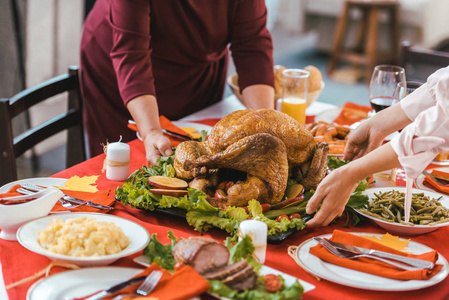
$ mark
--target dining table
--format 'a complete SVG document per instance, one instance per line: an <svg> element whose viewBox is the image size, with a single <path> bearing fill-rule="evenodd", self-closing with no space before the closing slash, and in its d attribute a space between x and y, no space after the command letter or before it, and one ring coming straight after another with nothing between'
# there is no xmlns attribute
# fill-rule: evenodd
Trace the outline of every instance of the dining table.
<svg viewBox="0 0 449 300"><path fill-rule="evenodd" d="M449 277L436 284L415 291L412 287L408 290L392 291L372 290L336 283L320 278L304 269L289 255L288 250L290 246L297 246L314 237L332 233L336 230L355 233L386 234L386 231L372 222L368 221L357 226L345 225L345 218L341 218L330 225L318 228L307 228L295 232L279 244L267 244L265 265L312 284L316 287L303 294L303 299L381 299L385 300L410 299L449 299ZM39 278L6 290L5 286L29 276L46 267L51 262L48 258L27 250L17 241L0 240L0 266L2 270L0 277L0 299L20 300L26 298L27 291ZM114 203L115 208L107 213L133 221L142 226L151 234L157 234L157 238L163 243L170 243L167 232L172 231L176 237L185 238L193 236L202 236L224 241L228 235L225 231L213 228L205 232L198 232L188 225L185 219L156 212L133 208L118 201ZM102 170L105 155L101 154L49 177L56 178L70 178L74 176L99 176L95 183L99 190L109 190L109 197L115 199L115 190L122 185L124 181L114 181L108 180ZM211 125L231 112L246 108L233 96L229 96L220 102L180 120L180 121ZM449 258L449 247L447 241L449 237L449 227L442 227L437 230L426 234L411 237L401 236L432 248L445 258ZM145 164L145 150L142 141L137 138L129 143L130 149L130 172L140 168ZM340 108L332 104L316 101L307 108L306 114L309 121L322 114L335 114ZM120 259L111 265L138 268L143 268L133 260L143 254L140 252ZM50 275L68 270L61 267L56 267L50 271Z"/></svg>

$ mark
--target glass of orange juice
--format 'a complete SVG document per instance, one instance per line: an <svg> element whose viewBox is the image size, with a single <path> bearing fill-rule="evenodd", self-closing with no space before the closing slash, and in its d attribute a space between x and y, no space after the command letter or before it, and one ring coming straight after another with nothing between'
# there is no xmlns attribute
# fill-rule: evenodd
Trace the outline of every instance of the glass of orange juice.
<svg viewBox="0 0 449 300"><path fill-rule="evenodd" d="M307 97L309 82L310 73L308 71L301 69L286 69L282 72L283 76L283 88L281 104L281 112L285 113L295 119L302 124L305 124L306 118Z"/></svg>

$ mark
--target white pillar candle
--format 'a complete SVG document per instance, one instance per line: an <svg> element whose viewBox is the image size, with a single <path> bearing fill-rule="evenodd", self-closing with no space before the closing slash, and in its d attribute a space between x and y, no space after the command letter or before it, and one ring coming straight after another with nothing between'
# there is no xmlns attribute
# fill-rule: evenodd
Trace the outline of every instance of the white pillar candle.
<svg viewBox="0 0 449 300"><path fill-rule="evenodd" d="M120 142L111 143L107 145L106 160L106 176L109 180L122 181L126 180L129 175L130 148L128 144Z"/></svg>
<svg viewBox="0 0 449 300"><path fill-rule="evenodd" d="M240 223L239 228L239 238L240 240L247 235L250 236L255 247L254 256L255 260L260 263L264 263L265 261L267 242L267 226L264 222L256 220L245 220Z"/></svg>

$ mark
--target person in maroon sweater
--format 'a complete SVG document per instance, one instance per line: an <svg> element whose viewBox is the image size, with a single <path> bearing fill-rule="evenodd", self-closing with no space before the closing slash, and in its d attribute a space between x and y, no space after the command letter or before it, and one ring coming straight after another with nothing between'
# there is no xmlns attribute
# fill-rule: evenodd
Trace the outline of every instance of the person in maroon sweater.
<svg viewBox="0 0 449 300"><path fill-rule="evenodd" d="M126 127L130 118L135 120L145 145L147 164L154 164L158 156L172 154L168 138L163 136L159 122L159 113L174 121L222 100L228 64L228 44L239 76L239 84L247 107L253 109L274 107L274 83L271 35L266 28L267 11L263 0L97 0L85 22L81 44L81 84L84 101L84 117L91 157L103 153L103 143L117 141L121 135L124 142L135 139L135 133Z"/></svg>

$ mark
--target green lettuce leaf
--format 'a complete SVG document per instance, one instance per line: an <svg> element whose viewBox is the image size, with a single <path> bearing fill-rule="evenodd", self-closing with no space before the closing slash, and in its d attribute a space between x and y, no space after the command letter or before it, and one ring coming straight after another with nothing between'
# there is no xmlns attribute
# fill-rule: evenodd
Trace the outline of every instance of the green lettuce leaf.
<svg viewBox="0 0 449 300"><path fill-rule="evenodd" d="M150 263L156 263L161 267L169 271L174 272L175 268L175 261L172 252L173 247L176 245L177 241L176 237L174 237L173 232L169 230L168 237L172 240L172 244L163 245L157 238L157 234L152 234L149 242L143 252L143 255L149 258Z"/></svg>

